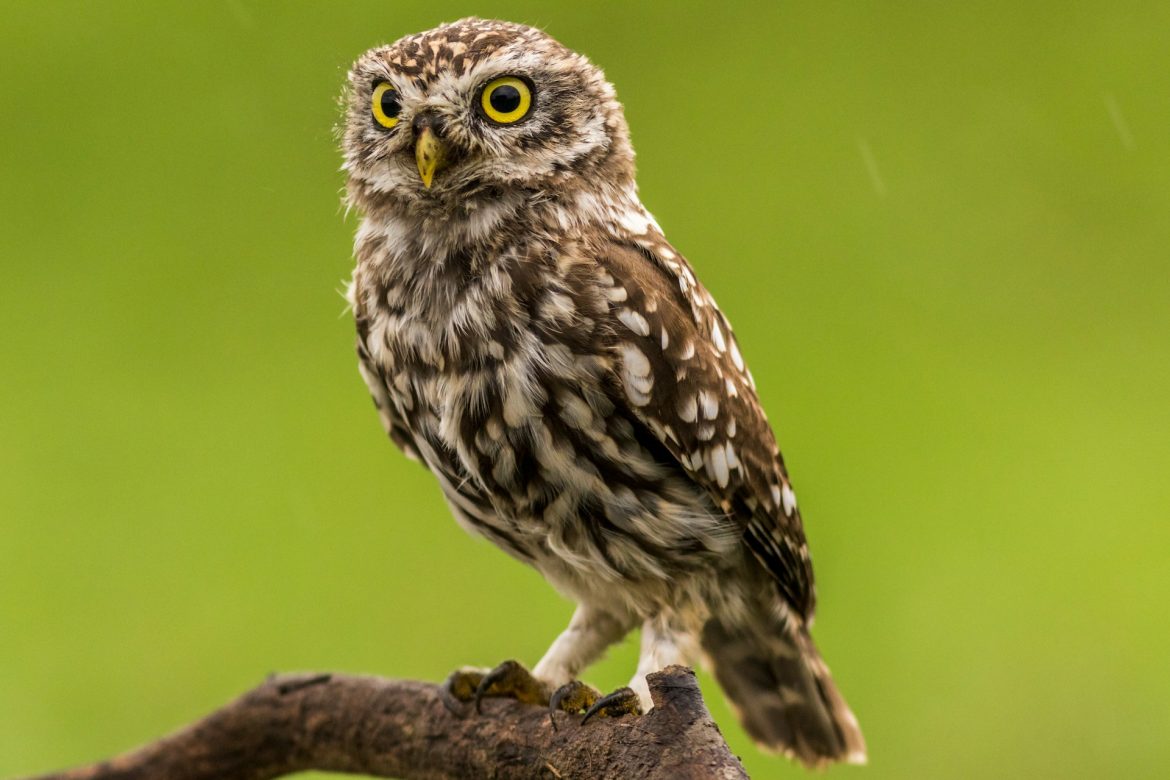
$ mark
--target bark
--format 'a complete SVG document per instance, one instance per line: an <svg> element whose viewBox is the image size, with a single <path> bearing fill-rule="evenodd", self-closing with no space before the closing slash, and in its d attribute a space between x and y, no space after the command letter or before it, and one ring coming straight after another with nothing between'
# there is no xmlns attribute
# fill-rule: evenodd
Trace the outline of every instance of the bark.
<svg viewBox="0 0 1170 780"><path fill-rule="evenodd" d="M172 735L120 757L91 766L29 779L34 780L261 780L313 769L409 780L572 778L653 778L663 780L735 780L748 778L741 764L730 751L704 705L692 670L674 665L648 677L655 708L643 716L593 720L582 726L580 716L557 712L555 729L546 709L503 699L484 699L481 716L469 705L461 716L451 713L442 703L437 686L420 682L331 674L275 676L214 713Z"/></svg>

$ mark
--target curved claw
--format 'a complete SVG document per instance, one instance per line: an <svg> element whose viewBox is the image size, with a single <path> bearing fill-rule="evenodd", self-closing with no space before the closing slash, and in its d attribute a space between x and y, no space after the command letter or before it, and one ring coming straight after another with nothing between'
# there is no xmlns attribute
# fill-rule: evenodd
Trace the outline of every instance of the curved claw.
<svg viewBox="0 0 1170 780"><path fill-rule="evenodd" d="M461 717L465 715L463 704L471 700L484 675L481 670L465 668L457 670L451 673L439 688L439 697L441 702L448 711Z"/></svg>
<svg viewBox="0 0 1170 780"><path fill-rule="evenodd" d="M440 701L446 710L453 715L464 717L465 713L460 705L464 704L456 697L451 692L446 686L439 687L439 697Z"/></svg>
<svg viewBox="0 0 1170 780"><path fill-rule="evenodd" d="M515 660L509 660L504 662L486 674L479 682L474 693L475 712L481 713L481 702L483 697L493 695L507 695L523 703L544 705L549 699L547 686L534 678L526 668Z"/></svg>
<svg viewBox="0 0 1170 780"><path fill-rule="evenodd" d="M572 713L577 713L592 706L600 697L600 693L590 686L578 680L573 680L557 689L551 696L549 702L549 714L550 722L554 730L557 730L555 715L557 711Z"/></svg>
<svg viewBox="0 0 1170 780"><path fill-rule="evenodd" d="M477 686L474 693L474 703L476 714L482 714L481 703L482 699L493 685L504 680L514 668L520 665L514 661L505 661L489 672L482 677Z"/></svg>
<svg viewBox="0 0 1170 780"><path fill-rule="evenodd" d="M582 726L595 716L602 717L615 717L625 714L642 714L640 701L637 694L630 687L623 687L606 696L596 700L586 711L581 722Z"/></svg>
<svg viewBox="0 0 1170 780"><path fill-rule="evenodd" d="M570 689L572 682L559 688L551 695L548 709L551 715L558 710L562 709L561 704L571 693Z"/></svg>

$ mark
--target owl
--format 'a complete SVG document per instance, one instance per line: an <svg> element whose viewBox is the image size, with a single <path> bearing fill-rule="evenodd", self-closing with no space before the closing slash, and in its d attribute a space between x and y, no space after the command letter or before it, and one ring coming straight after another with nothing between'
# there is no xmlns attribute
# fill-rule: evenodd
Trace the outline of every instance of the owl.
<svg viewBox="0 0 1170 780"><path fill-rule="evenodd" d="M359 367L390 439L433 473L457 522L533 568L578 605L568 626L531 670L512 660L490 670L467 668L454 672L444 688L451 700L478 703L483 696L510 696L551 707L551 716L617 717L651 708L646 675L672 664L702 661L718 681L749 735L762 746L813 765L866 759L862 733L809 635L815 600L812 567L793 488L740 349L724 314L639 199L629 130L613 87L590 61L531 26L469 18L410 36L362 55L348 73L342 133L347 204L361 213L348 298L356 319ZM578 680L581 671L634 628L641 630L640 659L630 685L606 696Z"/></svg>

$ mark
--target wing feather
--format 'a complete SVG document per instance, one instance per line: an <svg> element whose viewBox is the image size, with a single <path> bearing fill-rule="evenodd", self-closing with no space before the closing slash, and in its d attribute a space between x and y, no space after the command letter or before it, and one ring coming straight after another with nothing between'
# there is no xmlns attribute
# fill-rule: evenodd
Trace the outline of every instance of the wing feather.
<svg viewBox="0 0 1170 780"><path fill-rule="evenodd" d="M718 506L742 524L745 543L775 580L780 593L797 614L810 619L814 608L813 575L799 512L778 447L729 324L708 292L700 285L688 263L658 233L650 232L635 239L612 241L600 250L603 283L613 282L608 292L619 378L627 404L693 480L705 488Z"/></svg>

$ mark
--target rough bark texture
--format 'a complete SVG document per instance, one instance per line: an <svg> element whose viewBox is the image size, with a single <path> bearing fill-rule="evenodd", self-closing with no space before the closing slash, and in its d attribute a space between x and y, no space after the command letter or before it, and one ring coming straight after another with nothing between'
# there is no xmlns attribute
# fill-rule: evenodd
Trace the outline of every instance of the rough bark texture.
<svg viewBox="0 0 1170 780"><path fill-rule="evenodd" d="M276 676L195 724L127 755L94 765L29 780L261 780L307 770L325 770L407 780L571 778L653 778L663 780L735 780L748 778L738 759L732 755L704 705L693 672L674 665L648 678L655 707L644 716L594 720L581 727L580 716L557 713L555 730L545 709L502 699L484 699L482 716L469 707L463 717L450 713L441 702L437 686L418 682L329 674Z"/></svg>

